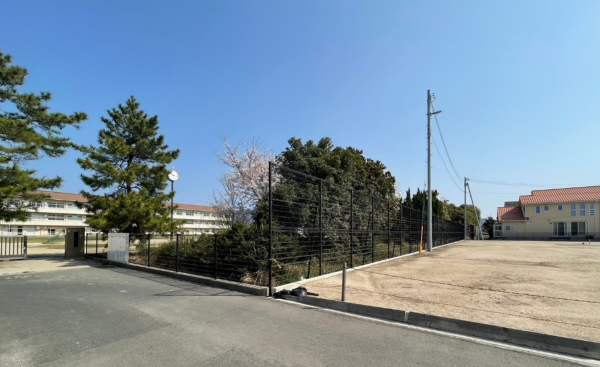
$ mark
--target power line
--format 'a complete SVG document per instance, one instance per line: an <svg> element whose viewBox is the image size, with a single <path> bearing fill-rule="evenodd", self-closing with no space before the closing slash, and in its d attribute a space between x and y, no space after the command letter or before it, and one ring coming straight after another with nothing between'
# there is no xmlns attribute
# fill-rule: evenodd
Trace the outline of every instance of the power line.
<svg viewBox="0 0 600 367"><path fill-rule="evenodd" d="M445 151L451 166L458 179L462 179L462 177L457 171L452 161L447 148L437 117L437 115L434 115L435 121L438 128L438 131L440 135ZM432 108L433 109L434 109L433 102L434 101L431 102Z"/></svg>
<svg viewBox="0 0 600 367"><path fill-rule="evenodd" d="M476 194L493 195L509 195L507 194L514 195L521 195L524 193L506 192L472 192Z"/></svg>
<svg viewBox="0 0 600 367"><path fill-rule="evenodd" d="M447 166L442 156L436 143L435 139L432 139L432 140L440 158L449 175L449 176L454 184L461 193L464 192L459 186L454 179Z"/></svg>
<svg viewBox="0 0 600 367"><path fill-rule="evenodd" d="M575 184L565 184L567 183L559 184L539 184L517 183L506 182L482 180L469 178L470 181L486 184L512 186L519 187L517 186L526 187L537 187L546 188L549 186L579 186L581 185Z"/></svg>

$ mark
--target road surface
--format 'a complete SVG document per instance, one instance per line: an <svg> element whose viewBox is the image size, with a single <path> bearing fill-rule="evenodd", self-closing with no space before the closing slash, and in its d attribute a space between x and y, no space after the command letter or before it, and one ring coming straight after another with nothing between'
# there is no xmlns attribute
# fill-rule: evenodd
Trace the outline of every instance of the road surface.
<svg viewBox="0 0 600 367"><path fill-rule="evenodd" d="M100 265L84 260L89 267L74 267L61 271L20 273L0 276L0 366L279 366L540 366L548 367L577 365L575 361L569 361L486 345L458 338L340 314L204 286L137 271Z"/></svg>

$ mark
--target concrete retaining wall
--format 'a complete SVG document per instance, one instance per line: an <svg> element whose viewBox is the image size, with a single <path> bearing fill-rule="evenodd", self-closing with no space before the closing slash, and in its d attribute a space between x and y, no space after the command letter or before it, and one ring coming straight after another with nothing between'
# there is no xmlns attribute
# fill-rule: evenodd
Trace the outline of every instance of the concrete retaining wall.
<svg viewBox="0 0 600 367"><path fill-rule="evenodd" d="M424 327L487 339L554 352L579 356L596 359L600 359L600 343L556 336L508 328L461 320L404 311L324 299L309 296L303 297L284 296L283 298L318 307L325 308L414 325Z"/></svg>
<svg viewBox="0 0 600 367"><path fill-rule="evenodd" d="M109 260L90 257L88 258L101 263L111 265L147 272L151 273L175 278L191 282L205 285L213 287L225 289L258 296L268 296L268 287L264 287L218 279L210 278L193 274L183 273L163 269L144 266L130 263L126 264Z"/></svg>

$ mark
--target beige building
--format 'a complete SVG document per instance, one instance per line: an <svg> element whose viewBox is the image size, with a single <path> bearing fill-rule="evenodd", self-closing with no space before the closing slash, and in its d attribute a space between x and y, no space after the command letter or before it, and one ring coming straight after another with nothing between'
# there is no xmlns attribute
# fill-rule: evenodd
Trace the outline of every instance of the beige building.
<svg viewBox="0 0 600 367"><path fill-rule="evenodd" d="M579 239L591 236L596 239L600 238L600 220L597 210L600 203L600 186L583 187L532 191L531 195L520 196L518 202L508 202L497 210L497 218L498 222L494 231L495 237L501 237L511 239L566 239L575 238Z"/></svg>
<svg viewBox="0 0 600 367"><path fill-rule="evenodd" d="M35 203L37 210L31 213L29 220L23 222L17 221L5 222L0 220L0 236L53 236L63 233L67 227L86 227L86 232L96 232L85 223L86 215L85 210L77 208L75 201L86 202L85 198L79 194L66 193L47 191L39 191L50 196L50 198L42 202ZM187 204L175 204L177 208L173 214L173 219L185 221L181 232L185 234L192 234L213 233L217 230L222 228L222 222L213 207Z"/></svg>

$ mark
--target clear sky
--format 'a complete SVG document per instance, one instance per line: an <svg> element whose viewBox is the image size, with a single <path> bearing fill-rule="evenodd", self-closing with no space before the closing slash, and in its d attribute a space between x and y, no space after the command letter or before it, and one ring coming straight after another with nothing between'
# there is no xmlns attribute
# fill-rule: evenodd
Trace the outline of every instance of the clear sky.
<svg viewBox="0 0 600 367"><path fill-rule="evenodd" d="M221 148L220 136L233 143L256 137L278 154L292 137L316 140L328 135L336 145L363 149L365 156L382 161L392 171L403 191L424 186L426 164L426 93L429 88L436 94L435 108L444 111L438 117L450 155L459 175L479 180L534 184L541 187L494 185L471 182L475 202L486 215L495 215L497 206L537 188L600 185L599 149L600 133L600 1L382 1L148 1L17 1L3 2L0 48L30 72L24 91L50 91L53 95L52 110L64 112L83 111L90 116L79 131L65 131L78 143L95 143L104 113L134 94L148 115L159 115L161 130L170 146L182 150L174 166L180 173L175 202L206 205L224 168L214 156ZM46 159L30 164L42 175L62 175L65 183L59 191L78 192L84 188L74 151L59 159ZM460 204L464 198L446 170L434 147L432 187L452 202ZM443 148L435 122L433 135L443 155ZM454 178L461 189L463 179Z"/></svg>

